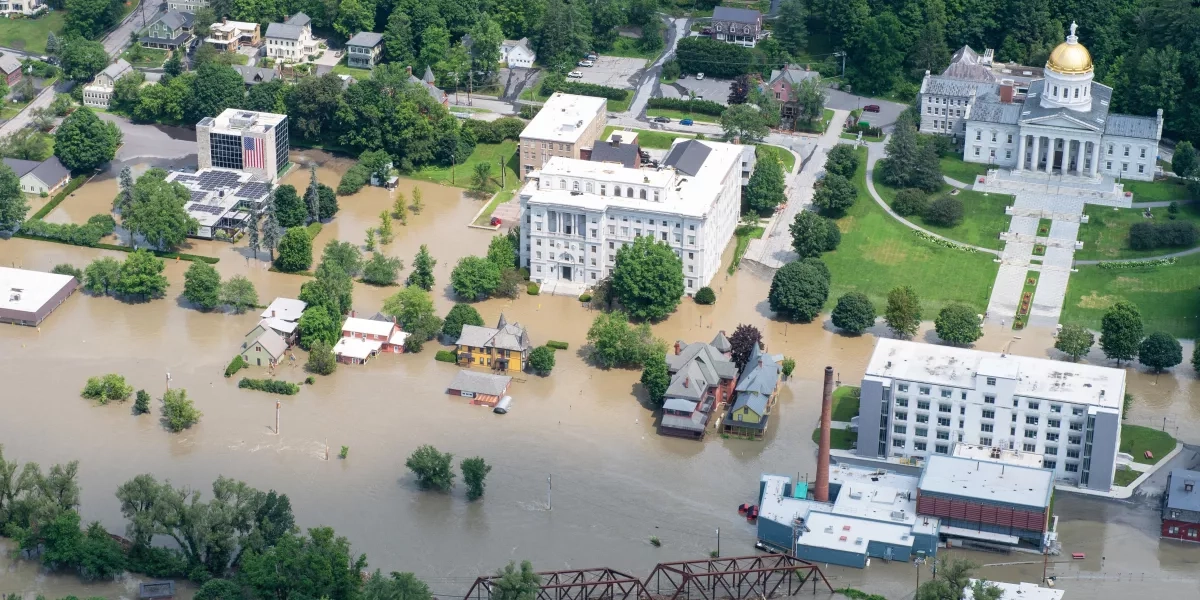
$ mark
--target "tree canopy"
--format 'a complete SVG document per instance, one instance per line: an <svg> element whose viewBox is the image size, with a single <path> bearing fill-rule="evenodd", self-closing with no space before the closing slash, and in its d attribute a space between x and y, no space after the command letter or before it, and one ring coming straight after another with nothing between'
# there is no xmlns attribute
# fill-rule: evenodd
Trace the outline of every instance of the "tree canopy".
<svg viewBox="0 0 1200 600"><path fill-rule="evenodd" d="M1121 301L1113 305L1102 317L1100 344L1105 356L1118 362L1131 360L1137 356L1139 347L1144 335L1143 325L1140 312L1136 306L1129 302Z"/></svg>
<svg viewBox="0 0 1200 600"><path fill-rule="evenodd" d="M789 320L801 322L810 322L819 314L828 297L830 280L827 269L823 272L820 267L825 265L818 259L809 259L809 261L797 261L786 264L776 272L773 277L768 298L770 308L780 316Z"/></svg>
<svg viewBox="0 0 1200 600"><path fill-rule="evenodd" d="M89 108L80 107L65 118L56 133L54 152L64 166L76 173L88 171L112 160L122 138L122 133L114 123L101 121Z"/></svg>
<svg viewBox="0 0 1200 600"><path fill-rule="evenodd" d="M612 287L617 299L632 318L639 320L659 321L676 310L684 291L684 279L682 261L665 242L657 242L650 236L640 236L632 243L617 250L612 276Z"/></svg>
<svg viewBox="0 0 1200 600"><path fill-rule="evenodd" d="M967 345L977 340L982 334L981 324L979 316L973 308L964 304L956 303L945 306L939 313L935 321L935 329L940 339L949 343L957 345Z"/></svg>
<svg viewBox="0 0 1200 600"><path fill-rule="evenodd" d="M189 190L179 183L165 181L165 173L160 169L152 169L141 176L132 189L132 199L121 211L122 225L135 234L142 236L146 242L159 249L170 250L182 245L188 234L194 232L199 223L188 214L184 207L191 199Z"/></svg>

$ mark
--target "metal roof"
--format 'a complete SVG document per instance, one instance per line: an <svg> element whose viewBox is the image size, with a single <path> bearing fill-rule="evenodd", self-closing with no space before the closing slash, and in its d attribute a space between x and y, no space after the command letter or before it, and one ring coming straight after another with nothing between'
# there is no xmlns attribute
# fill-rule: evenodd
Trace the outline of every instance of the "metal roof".
<svg viewBox="0 0 1200 600"><path fill-rule="evenodd" d="M117 79L123 74L132 68L130 64L123 59L119 59L106 67L101 73L102 74L107 76L115 81Z"/></svg>
<svg viewBox="0 0 1200 600"><path fill-rule="evenodd" d="M597 141L593 146L590 158L592 162L606 162L617 163L628 168L634 168L637 164L640 148L636 143L623 143L618 145L608 142ZM618 136L621 132L614 132Z"/></svg>
<svg viewBox="0 0 1200 600"><path fill-rule="evenodd" d="M162 23L172 30L182 28L191 28L194 22L194 15L176 10L171 10L161 15L152 25L156 23Z"/></svg>
<svg viewBox="0 0 1200 600"><path fill-rule="evenodd" d="M735 388L737 392L736 400L729 412L744 407L748 407L760 416L764 415L768 403L778 384L781 370L778 360L774 357L762 352L756 345L752 351Z"/></svg>
<svg viewBox="0 0 1200 600"><path fill-rule="evenodd" d="M936 75L929 75L924 78L921 92L927 94L963 97L974 95L998 94L998 85L994 83L974 81Z"/></svg>
<svg viewBox="0 0 1200 600"><path fill-rule="evenodd" d="M285 21L285 24L298 26L301 27L306 27L311 25L311 18L303 12L298 12Z"/></svg>
<svg viewBox="0 0 1200 600"><path fill-rule="evenodd" d="M1155 140L1159 139L1158 123L1157 118L1119 114L1110 114L1104 130L1104 135L1110 135Z"/></svg>
<svg viewBox="0 0 1200 600"><path fill-rule="evenodd" d="M497 396L503 395L511 381L511 377L476 372L465 370L460 370L448 385L448 389L458 390Z"/></svg>
<svg viewBox="0 0 1200 600"><path fill-rule="evenodd" d="M274 358L278 359L283 357L288 345L286 341L275 330L268 328L264 328L263 332L255 339L253 343L261 345L268 354Z"/></svg>
<svg viewBox="0 0 1200 600"><path fill-rule="evenodd" d="M1031 82L1027 96L1022 108L1020 121L1024 122L1052 116L1058 116L1079 122L1087 128L1104 131L1109 116L1108 112L1113 88L1097 83L1092 82L1090 93L1092 100L1089 110L1083 111L1057 107L1043 107L1040 102L1045 84L1045 79Z"/></svg>
<svg viewBox="0 0 1200 600"><path fill-rule="evenodd" d="M1200 472L1184 469L1173 469L1169 475L1169 487L1166 492L1167 496L1166 507L1168 509L1193 511L1200 512L1200 488L1195 484L1200 484ZM1186 491L1185 487L1189 482L1194 485L1192 491Z"/></svg>
<svg viewBox="0 0 1200 600"><path fill-rule="evenodd" d="M372 48L381 43L383 39L382 34L368 31L357 33L346 42L346 46L356 46Z"/></svg>
<svg viewBox="0 0 1200 600"><path fill-rule="evenodd" d="M307 305L306 302L297 299L277 297L271 303L260 315L261 318L266 318L273 317L289 321L298 321Z"/></svg>
<svg viewBox="0 0 1200 600"><path fill-rule="evenodd" d="M707 145L697 140L686 140L676 143L670 150L662 164L674 168L680 172L693 176L697 175L711 151Z"/></svg>
<svg viewBox="0 0 1200 600"><path fill-rule="evenodd" d="M282 39L299 40L303 32L303 27L284 23L270 23L267 28L266 37Z"/></svg>
<svg viewBox="0 0 1200 600"><path fill-rule="evenodd" d="M720 330L710 344L720 352L725 353L731 352L731 344L725 334L724 330Z"/></svg>
<svg viewBox="0 0 1200 600"><path fill-rule="evenodd" d="M728 21L752 24L757 24L761 17L761 13L756 10L721 6L717 6L713 12L712 21Z"/></svg>
<svg viewBox="0 0 1200 600"><path fill-rule="evenodd" d="M1054 470L1028 467L1003 463L940 455L930 455L927 460L918 485L920 491L1043 509L1049 504L1054 481Z"/></svg>
<svg viewBox="0 0 1200 600"><path fill-rule="evenodd" d="M986 122L1006 124L1017 124L1022 110L1022 104L981 101L977 101L971 112L971 122Z"/></svg>

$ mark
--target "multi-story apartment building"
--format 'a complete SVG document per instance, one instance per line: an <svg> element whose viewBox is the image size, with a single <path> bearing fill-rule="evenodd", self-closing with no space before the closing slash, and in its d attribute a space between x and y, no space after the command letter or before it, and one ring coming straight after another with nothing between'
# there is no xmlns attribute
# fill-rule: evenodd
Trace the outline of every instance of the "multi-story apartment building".
<svg viewBox="0 0 1200 600"><path fill-rule="evenodd" d="M206 117L197 124L198 169L213 168L246 172L270 182L276 182L289 160L289 138L288 117L284 115L235 109L227 109L216 117Z"/></svg>
<svg viewBox="0 0 1200 600"><path fill-rule="evenodd" d="M540 111L520 134L520 167L522 176L527 177L533 170L541 168L552 157L584 158L603 131L606 123L606 112L607 100L602 98L555 93L545 103Z"/></svg>
<svg viewBox="0 0 1200 600"><path fill-rule="evenodd" d="M691 295L708 284L720 267L720 258L736 227L740 203L741 145L692 140L677 140L658 168L627 168L611 163L552 157L519 192L521 232L521 264L529 268L532 281L540 282L570 283L582 288L593 286L612 271L618 249L643 235L668 244L682 261L686 295Z"/></svg>
<svg viewBox="0 0 1200 600"><path fill-rule="evenodd" d="M303 62L319 51L318 40L312 36L311 20L303 11L289 17L284 23L272 23L267 26L266 39L267 56L280 62Z"/></svg>
<svg viewBox="0 0 1200 600"><path fill-rule="evenodd" d="M211 24L209 36L203 41L222 51L234 52L244 46L257 46L260 41L260 29L258 23L231 21L226 18L222 18L221 22Z"/></svg>
<svg viewBox="0 0 1200 600"><path fill-rule="evenodd" d="M1053 470L1056 479L1091 489L1108 491L1113 481L1121 428L1121 410L1125 388L1125 372L1118 369L889 339L879 339L862 381L857 454L868 457L924 458L936 454L949 455L953 446L960 442L1042 455L1042 467Z"/></svg>
<svg viewBox="0 0 1200 600"><path fill-rule="evenodd" d="M123 59L118 58L116 62L109 65L94 78L83 90L83 102L84 106L106 109L108 108L114 90L115 82L123 76L133 70L130 64Z"/></svg>

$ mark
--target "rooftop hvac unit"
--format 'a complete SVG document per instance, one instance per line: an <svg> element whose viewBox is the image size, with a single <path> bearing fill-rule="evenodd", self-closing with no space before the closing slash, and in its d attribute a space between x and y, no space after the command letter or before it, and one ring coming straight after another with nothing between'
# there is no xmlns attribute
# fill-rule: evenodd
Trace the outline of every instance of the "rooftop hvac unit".
<svg viewBox="0 0 1200 600"><path fill-rule="evenodd" d="M902 521L906 519L906 513L903 509L898 511L892 511L890 515L893 520Z"/></svg>
<svg viewBox="0 0 1200 600"><path fill-rule="evenodd" d="M832 534L833 532L833 527L831 526L827 526L824 531L828 534Z"/></svg>
<svg viewBox="0 0 1200 600"><path fill-rule="evenodd" d="M854 544L859 546L863 545L864 539L861 537L857 537Z"/></svg>

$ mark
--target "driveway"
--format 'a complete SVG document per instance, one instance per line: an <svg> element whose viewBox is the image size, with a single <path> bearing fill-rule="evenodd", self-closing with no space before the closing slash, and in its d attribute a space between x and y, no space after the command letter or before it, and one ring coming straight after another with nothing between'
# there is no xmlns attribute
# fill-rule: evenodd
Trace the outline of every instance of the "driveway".
<svg viewBox="0 0 1200 600"><path fill-rule="evenodd" d="M651 67L646 69L640 74L641 78L636 85L637 91L626 116L639 117L644 111L648 100L658 86L658 78L663 64L674 56L678 40L685 35L689 26L688 19L681 18L679 19L666 20L665 41L666 50L658 58Z"/></svg>
<svg viewBox="0 0 1200 600"><path fill-rule="evenodd" d="M579 81L622 89L632 89L636 81L636 74L646 67L647 60L638 58L627 58L606 56L600 55L592 67L583 67L577 66L572 69L582 72L583 76Z"/></svg>
<svg viewBox="0 0 1200 600"><path fill-rule="evenodd" d="M180 159L193 156L197 153L194 131L185 128L146 124L136 124L121 116L102 112L97 114L100 119L115 123L123 134L122 144L115 158L116 162L147 162L139 159L151 159L150 162L171 164L178 161L170 159Z"/></svg>
<svg viewBox="0 0 1200 600"><path fill-rule="evenodd" d="M904 104L873 98L854 95L839 90L827 89L826 108L850 111L871 104L879 106L881 110L877 113L863 112L860 118L874 126L887 128L894 124L899 115L908 107Z"/></svg>
<svg viewBox="0 0 1200 600"><path fill-rule="evenodd" d="M697 80L693 75L685 79L679 79L676 83L659 85L663 97L687 99L690 91L695 92L697 98L716 102L726 106L732 80L707 77L703 80Z"/></svg>

